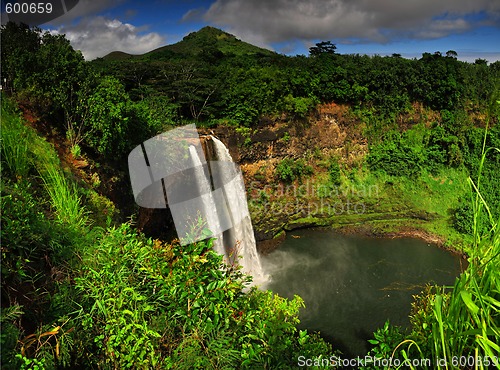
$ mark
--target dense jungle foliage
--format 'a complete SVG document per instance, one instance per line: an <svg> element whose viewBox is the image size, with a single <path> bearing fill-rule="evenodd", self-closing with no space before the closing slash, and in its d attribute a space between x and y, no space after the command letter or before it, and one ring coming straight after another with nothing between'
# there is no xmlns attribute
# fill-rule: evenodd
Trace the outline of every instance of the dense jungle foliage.
<svg viewBox="0 0 500 370"><path fill-rule="evenodd" d="M211 240L182 248L175 242L148 238L120 219L114 205L91 186L83 183L62 164L56 149L42 136L64 139L76 159L85 153L101 163L125 169L128 152L143 141L174 126L192 122L208 128L223 125L242 130L259 126L263 117L307 123L319 103L337 102L348 105L353 116L363 123L370 148L364 167L374 175L406 183L422 173L436 174L443 169L459 169L472 179L470 192L453 211L453 228L471 242L467 250L471 265L452 288L431 287L414 302L411 333L387 325L375 334L373 354L383 357L447 358L447 368L467 367L452 363L452 356L500 357L499 334L500 307L498 222L500 214L500 151L486 148L500 148L500 62L488 64L482 59L470 64L458 60L455 51L426 53L419 59L407 60L396 54L389 56L341 55L329 41L312 47L309 56L283 56L242 42L227 33L208 27L185 37L183 41L140 56L115 53L88 63L64 36L45 33L38 29L9 23L1 27L2 93L1 187L2 231L2 279L1 350L2 368L173 368L177 369L296 368L298 356L327 358L336 352L319 335L297 330L302 299L287 300L267 291L245 288L250 280L234 266L225 266L211 248ZM279 181L290 182L312 174L313 168L302 160L285 159L276 169ZM415 102L436 113L429 126L399 119L412 112ZM327 169L332 184L340 184L348 173L331 159Z"/></svg>
<svg viewBox="0 0 500 370"><path fill-rule="evenodd" d="M110 216L101 222L89 211L99 205L101 212L111 211L105 199L100 199L93 189L81 187L73 176L63 169L54 148L25 123L6 97L2 96L2 235L2 280L1 349L2 369L101 368L167 368L184 369L203 368L293 368L299 355L314 356L318 353L333 353L331 346L315 334L297 330L298 312L304 303L299 296L290 301L267 291L247 288L250 278L241 274L238 266L223 265L221 256L213 252L211 240L182 247L176 241L166 242L145 237L126 223L114 226Z"/></svg>

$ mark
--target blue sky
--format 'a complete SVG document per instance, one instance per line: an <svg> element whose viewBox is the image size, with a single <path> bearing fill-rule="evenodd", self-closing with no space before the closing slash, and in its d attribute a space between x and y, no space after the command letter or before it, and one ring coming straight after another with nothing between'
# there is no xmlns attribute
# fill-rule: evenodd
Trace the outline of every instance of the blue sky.
<svg viewBox="0 0 500 370"><path fill-rule="evenodd" d="M220 28L235 35L242 40L288 55L307 54L309 47L322 40L330 40L336 44L338 53L352 53L389 55L396 52L406 57L420 57L423 52L429 52L455 50L461 60L473 61L477 58L483 58L491 62L500 60L500 0L264 0L189 0L183 1L161 0L144 1L122 0L80 0L79 4L64 16L41 27L55 32L65 33L75 48L80 49L87 59L94 59L115 50L139 54L167 44L175 43L187 34L208 25Z"/></svg>

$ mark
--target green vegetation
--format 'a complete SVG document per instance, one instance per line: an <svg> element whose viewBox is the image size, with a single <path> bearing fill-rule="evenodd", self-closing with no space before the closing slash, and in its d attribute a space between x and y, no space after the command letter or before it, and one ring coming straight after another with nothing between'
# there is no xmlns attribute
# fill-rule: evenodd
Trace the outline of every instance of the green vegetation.
<svg viewBox="0 0 500 370"><path fill-rule="evenodd" d="M295 368L297 356L313 357L335 353L331 346L316 334L296 330L303 301L298 297L288 301L270 292L247 288L250 279L233 266L225 266L211 248L211 241L181 247L175 240L153 240L141 234L129 223L117 222L118 207L98 190L110 184L117 174L125 178L127 153L143 141L174 126L196 121L199 126L235 131L250 160L261 150L257 138L266 122L294 128L294 132L268 130L266 140L272 140L276 150L291 148L289 154L278 153L255 174L272 186L258 190L253 222L263 222L269 235L278 235L287 226L369 224L375 232L388 232L408 225L446 238L446 244L468 254L470 265L453 287L430 287L415 299L409 333L388 324L375 333L373 353L377 356L447 358L447 368L457 368L451 356L499 356L498 220L500 216L499 150L500 144L500 63L460 63L454 53L424 53L420 59L339 54L335 45L325 41L311 48L310 56L286 57L242 42L227 33L208 27L187 36L180 42L137 57L118 53L87 63L64 36L57 36L11 22L1 27L2 79L7 81L2 99L1 164L2 252L2 368L18 368ZM335 102L346 107L342 130L354 132L341 150L323 153L313 142L300 143L301 135L319 114L318 104ZM305 179L319 185L318 192L277 195L280 186L304 185ZM327 199L363 206L363 212L328 207ZM355 141L364 145L365 151L354 160L348 154ZM317 201L316 211L306 215L291 208L297 204L305 209ZM275 209L290 219L272 223ZM85 184L85 171L76 171L75 159L90 172ZM120 190L129 203L133 202L129 190ZM47 141L53 138L60 142L56 148Z"/></svg>
<svg viewBox="0 0 500 370"><path fill-rule="evenodd" d="M288 300L255 288L244 292L252 277L243 276L236 267L224 265L221 256L213 252L211 241L184 246L150 239L138 233L128 223L107 227L93 226L84 206L93 200L81 198L79 184L65 174L53 147L26 126L7 99L2 97L2 153L17 153L25 159L12 157L2 162L2 168L6 168L2 181L2 291L5 307L2 311L2 369L94 368L174 368L178 369L209 368L293 368L299 355L314 356L318 353L334 353L330 345L314 334L297 331L298 313L303 304L300 297ZM14 151L12 137L20 133L16 142L24 151Z"/></svg>
<svg viewBox="0 0 500 370"><path fill-rule="evenodd" d="M304 118L320 102L346 103L357 109L365 116L371 115L372 121L381 120L385 127L400 113L408 113L413 102L419 102L436 111L449 111L452 116L457 112L484 111L495 88L500 70L498 62L490 65L465 63L450 55L424 53L422 58L410 60L396 57L345 55L337 53L335 44L323 42L312 48L310 59L304 56L288 57L255 47L237 40L227 33L210 27L206 27L185 37L181 42L158 49L149 53L124 60L113 55L94 61L92 65L104 72L113 74L126 83L126 90L134 101L152 95L163 95L178 107L171 117L176 121L191 119L216 123L232 122L240 125L255 126L262 115L278 115L285 112L296 119Z"/></svg>
<svg viewBox="0 0 500 370"><path fill-rule="evenodd" d="M500 317L499 267L500 243L498 228L500 218L493 215L488 203L484 199L480 186L483 168L486 163L488 152L500 152L498 148L490 148L484 152L479 165L479 174L476 183L470 178L473 214L473 242L469 254L469 265L456 281L453 287L430 286L414 302L411 317L411 332L405 335L398 329L387 324L375 334L375 339L369 341L376 346L371 352L384 358L396 358L410 365L412 359L431 359L432 362L420 367L415 366L411 368L434 368L439 367L449 369L472 368L499 368L498 358L500 354L498 342L500 335L499 321ZM486 215L487 225L481 224L482 215ZM438 358L441 363L437 364ZM485 226L487 231L483 232Z"/></svg>
<svg viewBox="0 0 500 370"><path fill-rule="evenodd" d="M294 159L286 158L279 162L275 169L277 178L281 181L288 183L292 183L297 178L300 182L304 176L308 176L313 173L313 169L310 165L306 165L304 159L292 160Z"/></svg>
<svg viewBox="0 0 500 370"><path fill-rule="evenodd" d="M163 368L231 368L244 366L264 368L268 366L287 367L293 365L294 352L304 350L329 350L325 343L311 339L300 344L295 338L298 308L303 304L299 297L289 302L268 292L252 291L246 294L242 293L245 280L238 271L225 268L221 269L222 257L212 252L211 243L198 243L184 247L174 244L170 245L138 236L127 224L119 228L109 230L83 251L83 272L76 282L77 289L83 293L84 299L77 319L89 338L87 343L95 343L97 359L92 359L97 364L108 364L112 367Z"/></svg>
<svg viewBox="0 0 500 370"><path fill-rule="evenodd" d="M30 160L28 148L32 132L20 123L21 118L2 101L2 150L1 154L4 161L3 169L22 178L26 178L30 169Z"/></svg>
<svg viewBox="0 0 500 370"><path fill-rule="evenodd" d="M328 171L329 177L331 184L335 186L339 186L341 183L341 174L340 167L338 162L335 158L331 158L328 167Z"/></svg>
<svg viewBox="0 0 500 370"><path fill-rule="evenodd" d="M260 55L273 55L274 53L266 49L260 48L239 40L234 36L215 28L207 26L203 28L198 32L187 35L182 41L172 45L168 45L152 51L144 55L156 60L160 56L163 58L169 55L192 55L212 58L216 58L222 55L237 55L246 56L259 54ZM206 53L209 51L211 52L207 57Z"/></svg>

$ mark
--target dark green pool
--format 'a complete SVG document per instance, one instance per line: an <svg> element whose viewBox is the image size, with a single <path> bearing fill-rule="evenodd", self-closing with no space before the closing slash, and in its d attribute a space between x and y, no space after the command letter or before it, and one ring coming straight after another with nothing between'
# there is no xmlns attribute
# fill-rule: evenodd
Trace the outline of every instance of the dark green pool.
<svg viewBox="0 0 500 370"><path fill-rule="evenodd" d="M372 337L373 331L381 327L388 318L392 324L406 326L410 323L408 317L411 307L412 295L419 293L427 283L436 283L442 285L452 285L461 270L461 258L437 247L415 239L392 239L343 236L332 231L303 230L289 233L285 242L276 250L262 259L265 271L271 274L271 281L267 287L285 297L292 298L295 293L304 299L306 306L300 313L301 328L318 331L346 355L365 355L369 348L368 340Z"/></svg>

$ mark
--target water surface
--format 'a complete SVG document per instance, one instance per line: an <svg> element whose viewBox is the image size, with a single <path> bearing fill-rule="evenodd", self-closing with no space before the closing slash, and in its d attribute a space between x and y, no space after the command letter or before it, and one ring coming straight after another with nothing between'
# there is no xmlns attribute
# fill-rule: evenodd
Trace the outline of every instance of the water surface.
<svg viewBox="0 0 500 370"><path fill-rule="evenodd" d="M333 342L335 347L342 350L345 356L365 355L369 348L367 340L372 338L373 331L382 326L388 318L393 325L408 326L412 299L412 295L418 294L427 283L434 283L442 285L453 285L455 278L461 272L461 259L457 256L420 240L407 238L399 239L392 239L343 236L331 231L301 230L289 233L286 240L277 250L262 258L264 270L271 275L271 280L267 287L285 297L292 298L294 294L299 294L304 300L307 307L300 312L301 323L299 327L321 332L322 336Z"/></svg>

